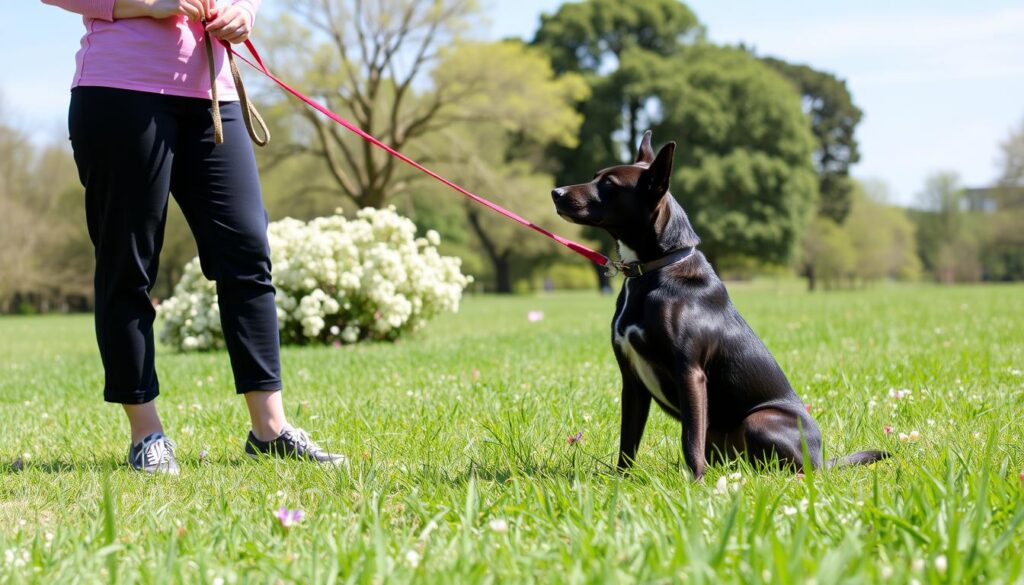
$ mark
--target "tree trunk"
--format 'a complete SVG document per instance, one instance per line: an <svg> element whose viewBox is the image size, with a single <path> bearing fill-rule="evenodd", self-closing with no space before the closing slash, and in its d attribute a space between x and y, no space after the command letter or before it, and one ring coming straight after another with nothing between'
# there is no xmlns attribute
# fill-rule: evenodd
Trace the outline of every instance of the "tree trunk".
<svg viewBox="0 0 1024 585"><path fill-rule="evenodd" d="M477 209L471 207L467 202L466 211L470 225L482 244L487 256L491 261L495 271L496 292L504 294L512 293L511 271L509 258L510 250L499 252L494 242L489 238L487 233L481 225Z"/></svg>
<svg viewBox="0 0 1024 585"><path fill-rule="evenodd" d="M502 294L508 294L512 293L512 286L510 264L506 253L503 255L493 259L496 278L496 292Z"/></svg>
<svg viewBox="0 0 1024 585"><path fill-rule="evenodd" d="M606 268L595 264L594 265L599 290L603 295L611 294L612 291L610 278L606 275Z"/></svg>
<svg viewBox="0 0 1024 585"><path fill-rule="evenodd" d="M805 265L805 275L808 280L808 291L813 293L816 289L816 279L814 269L812 265Z"/></svg>

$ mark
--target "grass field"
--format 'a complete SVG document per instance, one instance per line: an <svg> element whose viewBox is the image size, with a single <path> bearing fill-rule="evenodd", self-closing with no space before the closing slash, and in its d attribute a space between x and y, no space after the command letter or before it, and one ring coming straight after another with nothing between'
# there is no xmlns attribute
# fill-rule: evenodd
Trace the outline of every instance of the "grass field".
<svg viewBox="0 0 1024 585"><path fill-rule="evenodd" d="M324 470L310 465L251 462L241 456L248 418L233 391L226 354L160 355L161 407L169 433L179 444L180 478L150 477L126 471L127 425L118 409L101 401L101 376L89 316L0 318L0 583L333 583L454 582L833 583L1024 583L1024 287L892 288L810 295L793 285L733 286L735 302L774 353L822 427L828 456L871 447L893 450L895 458L872 467L795 476L777 470L759 474L742 464L711 468L703 483L691 483L680 460L679 426L661 412L653 412L634 475L623 478L610 471L618 440L618 376L607 337L613 299L587 293L515 298L467 298L461 313L436 320L421 334L393 345L285 350L288 416L322 443L351 457L348 469ZM304 521L286 531L273 515L281 505L306 512ZM527 321L529 310L543 310L543 321ZM571 446L566 438L582 430L584 439Z"/></svg>

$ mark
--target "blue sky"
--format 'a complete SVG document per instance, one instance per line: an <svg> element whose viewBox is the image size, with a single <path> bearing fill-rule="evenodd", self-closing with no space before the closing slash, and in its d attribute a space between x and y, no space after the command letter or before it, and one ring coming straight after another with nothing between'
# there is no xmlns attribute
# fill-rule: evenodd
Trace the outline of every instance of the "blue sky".
<svg viewBox="0 0 1024 585"><path fill-rule="evenodd" d="M855 176L883 180L890 186L894 202L911 203L929 173L941 170L957 171L968 186L988 185L997 174L998 144L1024 121L1024 2L974 1L863 0L857 3L735 0L697 0L689 2L715 42L734 44L742 41L760 52L827 70L847 79L856 103L866 112L858 133L863 159L854 169ZM0 89L3 117L29 130L40 140L64 134L69 84L82 27L79 17L33 0L8 0L4 17L0 22ZM490 25L481 37L532 36L542 12L553 12L561 2L554 0L482 0Z"/></svg>

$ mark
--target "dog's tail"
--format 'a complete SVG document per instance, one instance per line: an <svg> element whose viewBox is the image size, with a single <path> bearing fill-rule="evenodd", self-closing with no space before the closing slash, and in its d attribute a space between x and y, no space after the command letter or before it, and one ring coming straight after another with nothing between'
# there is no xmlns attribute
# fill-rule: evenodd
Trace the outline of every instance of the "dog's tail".
<svg viewBox="0 0 1024 585"><path fill-rule="evenodd" d="M854 453L842 457L838 457L830 460L825 463L826 469L836 469L860 465L869 465L891 457L891 454L885 451L875 450L868 450Z"/></svg>

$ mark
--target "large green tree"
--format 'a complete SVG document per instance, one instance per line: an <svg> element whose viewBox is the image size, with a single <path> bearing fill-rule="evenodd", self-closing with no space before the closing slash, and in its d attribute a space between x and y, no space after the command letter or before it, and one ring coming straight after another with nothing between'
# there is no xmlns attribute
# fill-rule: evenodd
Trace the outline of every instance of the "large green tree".
<svg viewBox="0 0 1024 585"><path fill-rule="evenodd" d="M581 72L600 77L611 71L616 71L624 53L635 49L663 56L675 54L682 45L702 37L703 30L693 12L679 0L646 0L642 2L625 2L621 0L589 0L584 2L563 4L553 15L543 15L533 43L544 48L551 56L556 71ZM629 93L619 78L617 83L603 84L601 95L604 101L593 114L597 114L614 125L612 131L623 125L625 130L625 148L606 149L617 159L626 160L635 147L645 128L645 96ZM608 105L616 110L612 116L606 116ZM600 134L606 141L612 132L605 131Z"/></svg>
<svg viewBox="0 0 1024 585"><path fill-rule="evenodd" d="M656 138L680 140L672 191L687 210L702 240L702 249L714 261L725 267L757 261L784 265L793 259L803 232L814 211L817 198L817 181L810 157L815 144L795 90L782 76L743 50L700 44L684 49L675 57L659 58L637 52L624 55L622 68L645 71L646 81L637 84L637 90L645 89L660 103L659 122L654 125Z"/></svg>
<svg viewBox="0 0 1024 585"><path fill-rule="evenodd" d="M591 98L577 106L583 118L578 144L572 147L558 146L549 149L557 184L577 183L588 178L599 168L618 163L630 162L641 135L650 122L649 108L651 95L635 90L636 82L644 77L644 72L622 67L623 55L629 52L643 52L658 56L674 55L683 45L703 38L703 29L692 11L679 0L646 0L642 2L625 2L621 0L588 0L583 2L565 3L554 13L542 15L541 24L532 43L548 53L557 72L577 72L584 75L591 89ZM583 231L606 254L613 254L614 244L603 230L588 229ZM596 271L599 288L608 289L608 281L599 267Z"/></svg>
<svg viewBox="0 0 1024 585"><path fill-rule="evenodd" d="M804 64L792 64L779 59L767 57L761 60L783 75L795 85L802 98L803 107L810 120L812 132L817 142L814 155L815 169L818 175L820 197L818 205L818 213L839 223L844 221L851 208L854 185L849 176L849 167L860 160L858 143L855 136L855 131L864 114L854 103L845 81L830 73L818 70Z"/></svg>

